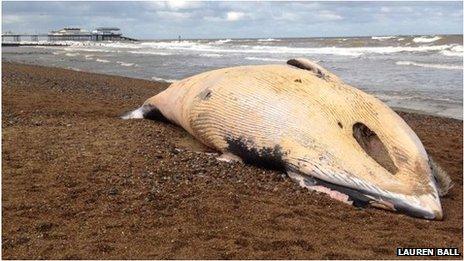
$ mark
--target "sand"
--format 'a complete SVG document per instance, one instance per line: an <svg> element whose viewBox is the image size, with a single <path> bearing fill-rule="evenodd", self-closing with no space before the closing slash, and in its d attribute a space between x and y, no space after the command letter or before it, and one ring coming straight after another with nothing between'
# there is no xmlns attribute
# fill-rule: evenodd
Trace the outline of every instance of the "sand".
<svg viewBox="0 0 464 261"><path fill-rule="evenodd" d="M122 121L118 116L138 106L147 98L166 88L167 84L120 77L9 63L3 63L2 86L2 147L2 257L6 259L116 259L177 258L228 259L251 258L320 259L395 258L396 247L458 247L462 254L462 121L409 113L399 113L416 132L431 155L451 176L455 183L448 196L442 199L445 216L444 221L429 221L373 208L359 209L331 199L326 196L300 188L283 173L237 163L231 164L216 161L214 154L208 153L182 129L170 124L146 120Z"/></svg>

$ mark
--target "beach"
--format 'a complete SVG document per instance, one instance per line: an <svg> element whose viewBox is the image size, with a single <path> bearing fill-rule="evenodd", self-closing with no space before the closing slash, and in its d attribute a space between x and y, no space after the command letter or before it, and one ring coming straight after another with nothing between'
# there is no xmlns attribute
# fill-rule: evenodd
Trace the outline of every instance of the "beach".
<svg viewBox="0 0 464 261"><path fill-rule="evenodd" d="M373 208L359 209L331 199L327 196L301 188L283 173L238 163L225 163L216 160L217 154L198 143L183 129L171 124L147 120L120 120L121 115L139 106L148 98L165 89L169 83L32 65L4 62L2 77L2 258L7 259L395 259L397 247L457 247L462 254L462 168L462 120L405 112L398 112L418 135L428 152L450 175L455 185L442 200L444 221L431 221Z"/></svg>

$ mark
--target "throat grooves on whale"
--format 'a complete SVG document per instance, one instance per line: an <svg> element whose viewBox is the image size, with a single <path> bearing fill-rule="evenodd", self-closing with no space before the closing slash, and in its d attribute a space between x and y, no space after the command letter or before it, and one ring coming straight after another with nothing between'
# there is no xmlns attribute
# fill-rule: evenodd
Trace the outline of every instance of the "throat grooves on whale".
<svg viewBox="0 0 464 261"><path fill-rule="evenodd" d="M206 75L198 75L201 81L192 80L188 92L192 92L188 99L183 101L183 127L206 145L224 152L232 152L228 139L246 141L241 145L248 146L246 151L271 151L279 144L283 160L287 165L296 166L304 173L319 173L321 177L327 177L332 182L368 189L383 186L398 192L409 194L417 192L408 187L400 187L386 179L375 178L370 173L383 172L400 180L408 180L407 170L413 171L417 167L408 161L399 162L403 170L403 174L398 171L399 167L391 155L405 155L409 153L398 149L403 141L390 137L379 135L378 129L384 127L371 115L371 111L379 111L396 120L396 115L383 107L379 108L375 99L350 86L337 84L326 79L314 77L304 69L289 69L290 73L281 74L282 66L269 66L265 70L261 70L257 73L252 73L253 67L237 67L232 70L228 68L210 72ZM356 175L364 177L362 184L357 181L346 164L339 161L339 151L348 151L342 155L345 162L351 162L351 169L358 169ZM355 132L361 130L359 123L364 124L370 122L369 130L374 136L354 136Z"/></svg>

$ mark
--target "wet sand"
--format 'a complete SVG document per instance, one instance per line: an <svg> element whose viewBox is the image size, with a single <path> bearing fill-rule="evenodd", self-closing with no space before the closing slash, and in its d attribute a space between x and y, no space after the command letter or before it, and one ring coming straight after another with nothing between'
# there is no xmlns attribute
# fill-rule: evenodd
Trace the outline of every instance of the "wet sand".
<svg viewBox="0 0 464 261"><path fill-rule="evenodd" d="M6 259L148 259L171 258L234 259L244 258L269 259L363 259L396 258L396 247L459 247L462 254L462 121L409 113L399 113L416 132L431 155L451 176L456 184L442 201L445 217L443 221L428 221L377 209L357 209L319 194L301 188L282 173L247 165L218 162L213 154L201 152L205 149L178 126L147 120L122 121L117 117L138 106L147 98L166 88L168 84L120 77L9 63L3 63L2 88L3 131L2 174L2 257Z"/></svg>

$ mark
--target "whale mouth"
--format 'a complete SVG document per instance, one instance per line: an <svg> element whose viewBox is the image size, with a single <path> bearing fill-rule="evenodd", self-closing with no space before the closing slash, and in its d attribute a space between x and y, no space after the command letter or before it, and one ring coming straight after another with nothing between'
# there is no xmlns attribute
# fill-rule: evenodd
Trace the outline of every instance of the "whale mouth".
<svg viewBox="0 0 464 261"><path fill-rule="evenodd" d="M340 185L328 182L324 180L311 176L289 173L290 177L298 181L300 185L314 191L322 192L330 196L330 197L359 208L374 207L401 213L409 216L427 219L442 219L441 206L432 198L424 198L416 197L408 200L408 197L388 197L367 191L355 189Z"/></svg>

